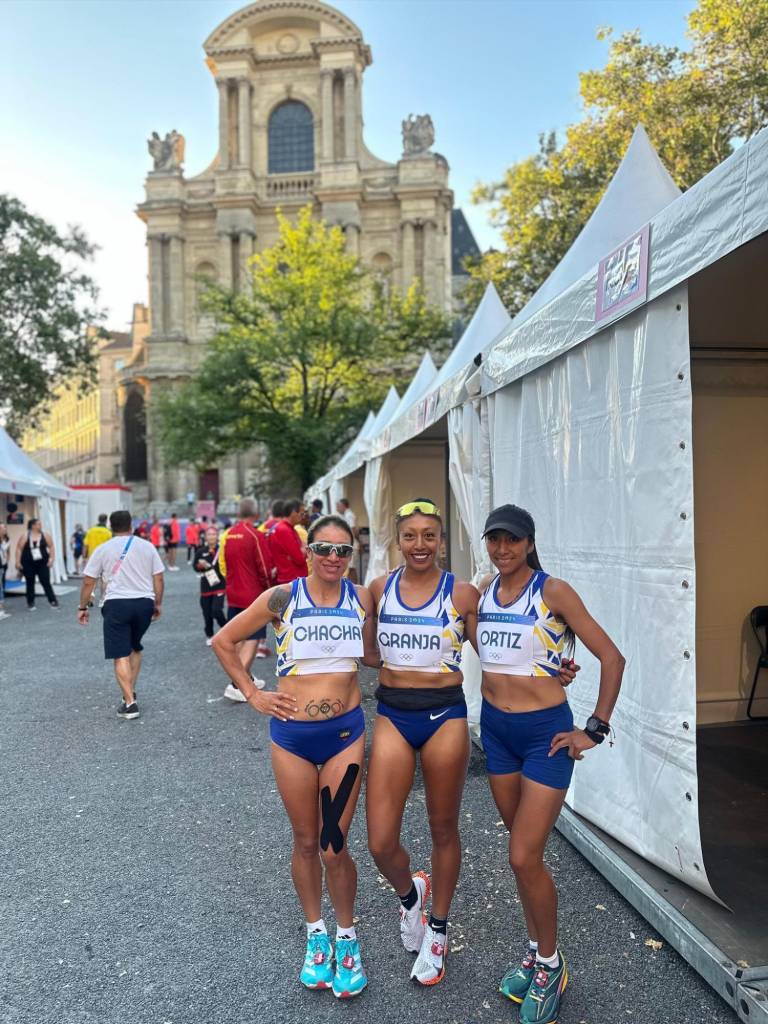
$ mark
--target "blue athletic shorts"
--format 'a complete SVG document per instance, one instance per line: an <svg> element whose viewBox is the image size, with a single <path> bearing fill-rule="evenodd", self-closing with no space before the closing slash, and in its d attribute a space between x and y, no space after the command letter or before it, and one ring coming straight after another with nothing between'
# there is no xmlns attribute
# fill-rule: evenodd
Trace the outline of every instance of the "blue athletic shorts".
<svg viewBox="0 0 768 1024"><path fill-rule="evenodd" d="M257 641L266 640L267 634L267 627L264 626L246 639L248 640ZM229 622L246 609L229 605L228 607L227 620Z"/></svg>
<svg viewBox="0 0 768 1024"><path fill-rule="evenodd" d="M420 749L437 731L444 722L451 719L460 718L467 719L467 707L464 701L445 708L438 707L421 710L405 710L392 707L380 701L377 706L378 713L392 722L407 742L416 750Z"/></svg>
<svg viewBox="0 0 768 1024"><path fill-rule="evenodd" d="M141 640L151 623L155 605L152 598L117 599L106 600L101 609L103 621L103 634L105 658L109 660L130 656L133 651L143 651Z"/></svg>
<svg viewBox="0 0 768 1024"><path fill-rule="evenodd" d="M502 775L520 772L533 781L558 789L565 789L569 786L575 762L565 749L560 749L552 758L548 757L552 738L555 734L573 730L573 715L567 701L555 707L531 712L511 713L501 711L483 699L481 714L481 741L486 754L488 774Z"/></svg>
<svg viewBox="0 0 768 1024"><path fill-rule="evenodd" d="M324 721L285 721L272 717L270 721L270 735L273 742L278 746L316 765L322 765L357 740L365 732L365 722L362 706L358 707L344 714Z"/></svg>

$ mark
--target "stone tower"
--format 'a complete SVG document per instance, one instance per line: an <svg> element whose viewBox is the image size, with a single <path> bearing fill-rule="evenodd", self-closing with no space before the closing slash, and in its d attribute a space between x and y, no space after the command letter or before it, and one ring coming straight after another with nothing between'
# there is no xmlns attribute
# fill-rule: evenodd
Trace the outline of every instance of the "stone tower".
<svg viewBox="0 0 768 1024"><path fill-rule="evenodd" d="M245 492L259 461L257 452L230 457L199 478L190 470L166 467L152 438L152 417L136 415L139 405L150 406L156 394L187 376L200 364L213 324L198 308L198 276L206 275L235 290L243 283L247 257L277 242L277 207L288 215L310 202L318 216L344 229L348 248L373 270L403 289L419 277L431 302L451 310L451 215L453 202L446 159L431 150L434 134L428 115L403 121L403 156L396 165L378 159L366 147L363 137L362 94L363 74L373 58L359 28L338 10L316 0L259 0L230 15L205 41L206 61L218 90L219 150L208 168L192 178L183 174L184 139L175 131L148 140L154 166L146 178L146 195L137 212L147 227L150 332L138 347L123 376L122 399L131 410L132 429L124 436L127 466L137 423L147 422L146 492L142 494L142 481L133 481L140 495L157 508L186 501L188 494L226 499Z"/></svg>

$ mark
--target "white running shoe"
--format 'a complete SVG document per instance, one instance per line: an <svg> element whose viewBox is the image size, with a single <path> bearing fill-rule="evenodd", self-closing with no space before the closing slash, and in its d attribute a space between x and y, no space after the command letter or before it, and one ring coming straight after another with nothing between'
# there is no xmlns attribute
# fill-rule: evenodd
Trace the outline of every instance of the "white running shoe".
<svg viewBox="0 0 768 1024"><path fill-rule="evenodd" d="M206 646L211 647L213 643L213 642L212 638L207 638L206 641Z"/></svg>
<svg viewBox="0 0 768 1024"><path fill-rule="evenodd" d="M247 702L247 700L240 690L231 683L229 683L226 688L223 695L224 697L233 702Z"/></svg>
<svg viewBox="0 0 768 1024"><path fill-rule="evenodd" d="M11 617L10 613L8 613L2 609L0 609L0 620L6 619Z"/></svg>
<svg viewBox="0 0 768 1024"><path fill-rule="evenodd" d="M251 672L251 680L256 688L260 690L264 689L265 685L266 685L265 680L255 677Z"/></svg>
<svg viewBox="0 0 768 1024"><path fill-rule="evenodd" d="M442 980L445 974L445 962L447 951L447 935L436 932L427 924L420 950L411 972L411 978L425 986L435 985Z"/></svg>
<svg viewBox="0 0 768 1024"><path fill-rule="evenodd" d="M426 873L420 871L413 875L413 882L417 892L417 900L412 909L406 910L401 904L400 911L400 928L401 940L405 949L410 952L417 953L421 947L426 924L426 918L424 908L431 891L431 885L429 877Z"/></svg>

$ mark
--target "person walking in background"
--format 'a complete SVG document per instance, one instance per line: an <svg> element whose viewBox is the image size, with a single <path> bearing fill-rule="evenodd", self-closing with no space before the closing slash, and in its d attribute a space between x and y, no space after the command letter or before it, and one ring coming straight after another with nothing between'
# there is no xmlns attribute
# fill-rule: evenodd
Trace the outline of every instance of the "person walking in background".
<svg viewBox="0 0 768 1024"><path fill-rule="evenodd" d="M264 533L269 533L277 524L282 518L284 514L285 502L281 499L277 499L272 504L269 517L259 526L259 530Z"/></svg>
<svg viewBox="0 0 768 1024"><path fill-rule="evenodd" d="M284 503L283 516L268 533L269 546L277 573L276 583L280 584L289 583L298 578L307 576L306 548L302 543L294 527L301 522L304 512L304 504L298 499Z"/></svg>
<svg viewBox="0 0 768 1024"><path fill-rule="evenodd" d="M83 546L83 555L86 559L91 557L98 547L110 539L113 535L107 526L107 514L99 514L97 524L89 528L85 535Z"/></svg>
<svg viewBox="0 0 768 1024"><path fill-rule="evenodd" d="M185 541L187 548L187 563L194 565L194 556L198 546L205 541L205 535L200 525L193 516L187 525L185 533Z"/></svg>
<svg viewBox="0 0 768 1024"><path fill-rule="evenodd" d="M53 565L55 550L51 535L43 531L39 519L31 518L28 522L27 534L20 537L16 549L16 567L24 576L26 583L26 596L28 611L35 611L35 582L38 578L51 607L58 608L59 604L50 582L50 570Z"/></svg>
<svg viewBox="0 0 768 1024"><path fill-rule="evenodd" d="M176 564L177 552L180 541L181 535L180 523L175 512L173 512L170 520L165 527L165 533L167 556L168 570L174 572L179 570Z"/></svg>
<svg viewBox="0 0 768 1024"><path fill-rule="evenodd" d="M224 601L226 590L225 579L219 567L219 544L218 529L210 526L206 531L203 543L198 546L194 553L193 567L200 575L200 605L203 613L205 634L207 638L207 645L211 646L214 633L214 621L221 627L227 624L224 612Z"/></svg>
<svg viewBox="0 0 768 1024"><path fill-rule="evenodd" d="M311 525L314 521L323 516L323 503L321 499L313 499L309 515L309 525Z"/></svg>
<svg viewBox="0 0 768 1024"><path fill-rule="evenodd" d="M70 546L74 561L74 575L81 575L84 557L84 548L85 534L81 524L76 524L74 531L70 539Z"/></svg>
<svg viewBox="0 0 768 1024"><path fill-rule="evenodd" d="M228 609L227 617L229 622L251 605L261 593L270 588L275 581L274 569L266 537L254 525L257 515L257 505L253 499L247 498L240 501L238 521L229 528L220 540L219 564L225 578ZM266 625L238 644L238 655L245 671L250 673L254 657L267 657L269 653L266 640ZM224 696L235 702L245 702L246 698L231 681L225 689ZM252 676L257 687L262 689L265 682Z"/></svg>
<svg viewBox="0 0 768 1024"><path fill-rule="evenodd" d="M164 533L163 528L156 516L153 516L150 531L150 541L155 548L161 560L163 559L164 543Z"/></svg>
<svg viewBox="0 0 768 1024"><path fill-rule="evenodd" d="M353 535L354 541L354 549L349 570L349 577L352 582L358 582L359 546L359 531L357 526L356 515L351 509L349 500L343 497L338 500L336 507L337 513L343 517L349 525Z"/></svg>
<svg viewBox="0 0 768 1024"><path fill-rule="evenodd" d="M160 617L164 585L164 567L153 545L132 534L131 512L120 510L110 515L113 538L100 546L86 564L77 616L79 624L86 626L89 622L89 603L98 578L102 580L104 595L101 604L105 659L114 661L114 673L123 698L117 714L128 721L139 717L136 688L141 665L142 639L151 623Z"/></svg>
<svg viewBox="0 0 768 1024"><path fill-rule="evenodd" d="M5 611L4 604L5 586L7 570L10 560L10 553L11 543L7 528L4 524L0 524L0 620L11 617L9 613Z"/></svg>

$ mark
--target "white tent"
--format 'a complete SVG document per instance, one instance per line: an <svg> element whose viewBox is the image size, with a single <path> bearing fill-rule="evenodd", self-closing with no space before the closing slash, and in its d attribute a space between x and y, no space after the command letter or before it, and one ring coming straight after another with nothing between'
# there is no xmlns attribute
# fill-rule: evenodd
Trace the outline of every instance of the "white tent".
<svg viewBox="0 0 768 1024"><path fill-rule="evenodd" d="M444 411L449 411L450 433L462 440L450 459L451 487L472 545L476 567L483 561L477 526L491 506L512 500L533 511L543 565L572 583L627 656L625 682L613 722L617 738L579 763L567 800L569 807L611 837L610 850L630 849L611 876L621 886L634 870L641 878L636 905L652 911L680 950L700 942L696 965L741 1014L757 1009L735 964L747 959L754 979L768 977L768 948L760 908L766 903L762 864L764 805L745 803L754 788L754 765L763 764L767 725L746 722L747 701L759 651L749 626L749 609L766 601L768 477L763 442L768 433L765 268L768 264L768 131L763 131L680 197L641 130L637 131L614 180L573 248L531 301L485 351L479 372L461 371L440 387L425 420L410 412L371 445L371 485L387 495L396 476L388 462L397 450L427 438ZM597 319L599 262L646 225L650 241L647 289L638 306ZM592 712L598 684L597 664L579 647L583 671L569 696L578 722ZM714 896L713 888L739 911L733 918L686 887ZM758 690L755 711L768 714L768 700ZM589 854L599 841L594 834L579 847ZM710 837L703 844L698 808ZM605 845L596 862L609 863ZM669 886L669 874L688 886ZM663 917L665 900L676 907Z"/></svg>
<svg viewBox="0 0 768 1024"><path fill-rule="evenodd" d="M10 437L4 429L0 428L0 493L5 493L8 497L21 496L35 498L37 505L37 515L41 519L43 527L52 537L55 549L55 557L51 575L54 582L59 582L67 578L65 538L66 522L66 505L70 503L79 507L82 502L80 496L37 465Z"/></svg>

